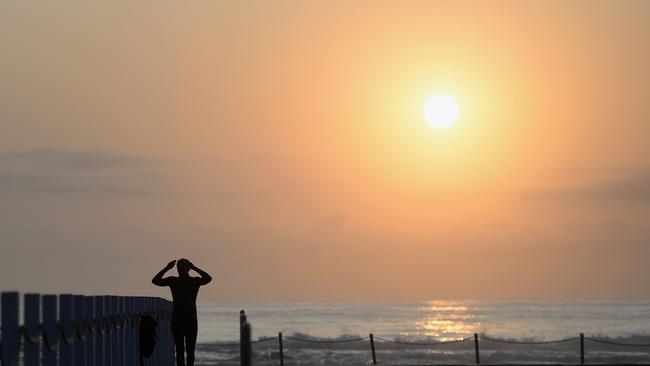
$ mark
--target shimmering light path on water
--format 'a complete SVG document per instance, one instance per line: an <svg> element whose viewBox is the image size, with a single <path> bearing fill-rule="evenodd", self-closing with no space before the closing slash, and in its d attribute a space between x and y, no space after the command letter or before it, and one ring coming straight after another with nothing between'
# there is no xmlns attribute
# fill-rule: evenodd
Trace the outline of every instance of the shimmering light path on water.
<svg viewBox="0 0 650 366"><path fill-rule="evenodd" d="M576 336L580 332L590 335L603 335L611 337L625 337L650 334L650 301L586 301L582 302L544 301L490 302L486 301L423 301L406 303L326 303L322 302L252 303L223 303L201 304L199 308L199 343L236 340L238 333L238 314L240 309L245 308L254 327L254 337L275 336L280 330L285 334L299 333L312 336L333 338L345 335L366 335L370 333L393 338L444 340L459 339L479 332L499 338L549 340Z"/></svg>

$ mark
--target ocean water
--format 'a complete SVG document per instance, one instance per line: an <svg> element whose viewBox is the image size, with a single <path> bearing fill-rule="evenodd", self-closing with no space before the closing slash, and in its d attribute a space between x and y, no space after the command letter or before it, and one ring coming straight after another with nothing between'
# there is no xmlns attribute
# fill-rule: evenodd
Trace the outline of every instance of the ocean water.
<svg viewBox="0 0 650 366"><path fill-rule="evenodd" d="M478 332L481 363L548 362L580 363L580 347L579 334L584 332L587 363L615 362L620 363L650 363L650 347L641 345L650 344L650 301L500 301L434 301L388 303L262 302L248 303L205 303L199 305L199 336L197 350L197 365L238 364L239 310L244 309L252 326L254 340L259 341L253 345L254 363L258 365L279 365L278 332L283 332L285 365L372 365L372 357L368 335L374 333L377 363L391 364L475 363L475 356L473 335ZM563 339L562 343L524 344L519 343L546 342ZM457 343L435 343L465 340ZM623 346L611 342L636 345Z"/></svg>

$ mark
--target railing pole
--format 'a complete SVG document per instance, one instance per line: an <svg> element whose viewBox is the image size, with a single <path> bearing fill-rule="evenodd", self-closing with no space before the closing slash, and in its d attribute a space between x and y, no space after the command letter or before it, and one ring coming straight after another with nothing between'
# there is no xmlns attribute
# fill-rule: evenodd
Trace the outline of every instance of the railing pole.
<svg viewBox="0 0 650 366"><path fill-rule="evenodd" d="M18 360L20 338L18 322L19 310L19 296L17 292L3 292L1 295L2 310L1 317L1 327L2 339L0 357L2 357L1 363L4 365L14 365Z"/></svg>
<svg viewBox="0 0 650 366"><path fill-rule="evenodd" d="M283 366L284 364L283 345L283 341L282 332L279 332L278 336L279 344L279 345L280 365Z"/></svg>
<svg viewBox="0 0 650 366"><path fill-rule="evenodd" d="M580 333L580 363L583 364L585 363L585 356L584 339L584 334L582 333Z"/></svg>
<svg viewBox="0 0 650 366"><path fill-rule="evenodd" d="M26 332L31 335L36 335L39 330L40 320L40 295L36 294L24 294L24 321ZM25 366L39 366L39 344L33 344L29 341L25 341L24 348L24 358Z"/></svg>
<svg viewBox="0 0 650 366"><path fill-rule="evenodd" d="M475 352L476 364L480 364L479 345L479 338L477 333L474 334L474 338Z"/></svg>
<svg viewBox="0 0 650 366"><path fill-rule="evenodd" d="M42 341L43 362L44 366L57 366L57 355L56 344L62 342L57 329L57 295L44 295L42 298L42 308L43 330L51 346L55 348L55 351L50 351L47 346L48 342Z"/></svg>
<svg viewBox="0 0 650 366"><path fill-rule="evenodd" d="M377 364L376 357L374 339L374 337L372 333L369 334L370 343L371 347L373 364L375 365Z"/></svg>

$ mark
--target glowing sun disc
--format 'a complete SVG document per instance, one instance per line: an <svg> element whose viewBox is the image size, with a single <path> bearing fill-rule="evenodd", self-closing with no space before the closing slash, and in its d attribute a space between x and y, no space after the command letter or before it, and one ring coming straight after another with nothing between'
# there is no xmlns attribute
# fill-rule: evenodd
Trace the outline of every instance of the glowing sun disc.
<svg viewBox="0 0 650 366"><path fill-rule="evenodd" d="M423 117L426 122L433 127L438 128L447 128L452 126L459 118L459 105L452 96L445 94L433 94L424 104L422 108Z"/></svg>

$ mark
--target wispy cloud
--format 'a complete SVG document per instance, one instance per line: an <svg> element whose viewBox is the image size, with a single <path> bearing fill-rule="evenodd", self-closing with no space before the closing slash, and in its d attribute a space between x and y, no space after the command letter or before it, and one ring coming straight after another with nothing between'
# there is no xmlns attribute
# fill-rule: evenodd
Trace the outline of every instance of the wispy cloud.
<svg viewBox="0 0 650 366"><path fill-rule="evenodd" d="M100 150L75 150L50 147L18 152L6 152L0 154L0 193L31 193L106 196L145 196L161 194L160 187L160 175L157 168L159 161L143 157L122 155L113 152Z"/></svg>
<svg viewBox="0 0 650 366"><path fill-rule="evenodd" d="M600 171L601 174L596 174L598 177L584 183L571 185L567 184L560 188L530 191L525 193L525 197L537 199L595 201L607 202L610 201L620 201L645 203L650 202L650 167L636 167L634 168L608 168ZM581 175L581 170L574 170L569 174L576 175ZM589 172L593 175L593 169Z"/></svg>
<svg viewBox="0 0 650 366"><path fill-rule="evenodd" d="M120 155L109 151L97 150L71 150L48 147L49 148L36 149L19 152L12 152L0 154L0 161L7 163L16 163L29 166L34 168L40 167L60 169L83 170L90 169L94 170L110 168L114 168L149 165L156 161L151 159L139 157Z"/></svg>

